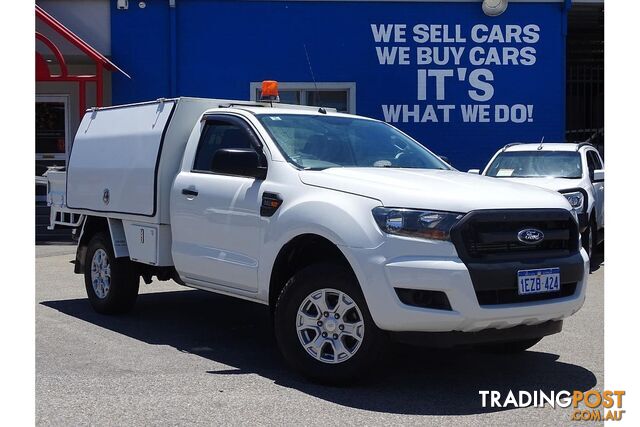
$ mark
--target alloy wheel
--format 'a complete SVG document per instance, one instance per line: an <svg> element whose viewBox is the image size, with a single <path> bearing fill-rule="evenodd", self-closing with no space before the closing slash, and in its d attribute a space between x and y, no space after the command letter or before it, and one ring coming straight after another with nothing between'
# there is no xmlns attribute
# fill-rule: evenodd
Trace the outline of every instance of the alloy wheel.
<svg viewBox="0 0 640 427"><path fill-rule="evenodd" d="M346 293L335 289L325 288L313 292L304 299L298 310L296 318L296 328L300 342L308 354L321 362L331 364L342 363L354 356L362 344L365 326L361 310L353 299Z"/></svg>
<svg viewBox="0 0 640 427"><path fill-rule="evenodd" d="M103 299L107 297L111 283L111 267L107 253L104 249L97 249L92 257L91 268L91 281L95 294L99 299Z"/></svg>

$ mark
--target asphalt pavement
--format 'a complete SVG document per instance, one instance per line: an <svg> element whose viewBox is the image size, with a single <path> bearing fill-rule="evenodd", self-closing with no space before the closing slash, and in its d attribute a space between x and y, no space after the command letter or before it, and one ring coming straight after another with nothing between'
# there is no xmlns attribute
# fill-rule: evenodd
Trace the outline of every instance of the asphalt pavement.
<svg viewBox="0 0 640 427"><path fill-rule="evenodd" d="M383 424L422 425L554 425L569 423L570 410L545 408L482 408L479 390L499 390L504 397L509 390L544 391L603 389L604 385L604 319L603 290L604 264L590 276L586 303L580 312L565 321L563 332L546 338L526 353L515 356L496 356L468 350L434 350L411 347L396 347L379 370L362 383L341 388L312 385L288 369L277 350L265 306L179 286L173 282L155 282L150 285L141 284L141 293L133 313L117 316L95 314L87 301L82 276L73 274L74 246L45 245L36 247L36 417L37 425L375 425Z"/></svg>

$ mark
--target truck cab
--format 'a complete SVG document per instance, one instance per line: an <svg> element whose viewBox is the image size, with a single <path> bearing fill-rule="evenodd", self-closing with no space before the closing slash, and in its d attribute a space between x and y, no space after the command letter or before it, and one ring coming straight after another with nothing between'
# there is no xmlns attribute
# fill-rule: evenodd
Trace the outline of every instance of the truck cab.
<svg viewBox="0 0 640 427"><path fill-rule="evenodd" d="M371 371L382 351L400 341L437 346L480 345L502 352L524 351L546 336L562 330L562 320L576 312L585 301L587 254L579 245L578 220L568 200L556 192L456 171L417 141L385 122L320 108L236 101L181 98L87 112L79 129L66 173L51 174L49 189L53 225L72 225L80 231L75 271L84 275L89 300L96 310L108 314L132 309L140 280L171 279L187 286L241 298L270 306L278 346L289 364L313 381L343 383Z"/></svg>

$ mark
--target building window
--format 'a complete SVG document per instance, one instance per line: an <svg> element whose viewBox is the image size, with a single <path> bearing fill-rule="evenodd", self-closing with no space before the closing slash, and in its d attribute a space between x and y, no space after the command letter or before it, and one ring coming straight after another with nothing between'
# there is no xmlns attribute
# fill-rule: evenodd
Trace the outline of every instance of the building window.
<svg viewBox="0 0 640 427"><path fill-rule="evenodd" d="M36 167L36 175L41 175L51 166L65 166L66 164L69 133L68 128L69 107L68 96L65 95L53 96L36 96L36 107L35 117L36 127L35 131L36 141L35 147Z"/></svg>
<svg viewBox="0 0 640 427"><path fill-rule="evenodd" d="M335 108L338 112L356 114L356 84L353 82L321 82L317 83L309 82L279 82L279 90L280 102L290 104ZM253 101L260 99L261 91L261 82L252 82L250 85L250 99Z"/></svg>

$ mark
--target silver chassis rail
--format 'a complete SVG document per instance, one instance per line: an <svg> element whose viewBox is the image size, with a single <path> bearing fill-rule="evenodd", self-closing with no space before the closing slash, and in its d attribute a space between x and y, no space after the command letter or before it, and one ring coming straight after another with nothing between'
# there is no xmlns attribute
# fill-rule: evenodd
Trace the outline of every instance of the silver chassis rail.
<svg viewBox="0 0 640 427"><path fill-rule="evenodd" d="M77 228L81 226L85 218L85 215L73 211L66 206L66 196L65 192L66 188L66 173L59 168L53 167L46 171L44 176L36 176L36 186L46 186L47 204L50 208L50 219L48 229L53 231L56 225L66 227Z"/></svg>
<svg viewBox="0 0 640 427"><path fill-rule="evenodd" d="M50 224L47 228L52 231L55 227L57 225L75 228L79 227L83 222L85 218L84 214L75 213L68 210L67 209L52 205L50 205L51 210L50 213Z"/></svg>

